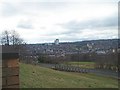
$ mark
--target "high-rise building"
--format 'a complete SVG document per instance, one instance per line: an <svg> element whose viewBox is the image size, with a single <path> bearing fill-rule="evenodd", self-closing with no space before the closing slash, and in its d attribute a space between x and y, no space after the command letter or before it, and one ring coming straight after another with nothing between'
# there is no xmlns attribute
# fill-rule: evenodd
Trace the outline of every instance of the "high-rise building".
<svg viewBox="0 0 120 90"><path fill-rule="evenodd" d="M59 45L59 39L57 39L54 41L55 45Z"/></svg>

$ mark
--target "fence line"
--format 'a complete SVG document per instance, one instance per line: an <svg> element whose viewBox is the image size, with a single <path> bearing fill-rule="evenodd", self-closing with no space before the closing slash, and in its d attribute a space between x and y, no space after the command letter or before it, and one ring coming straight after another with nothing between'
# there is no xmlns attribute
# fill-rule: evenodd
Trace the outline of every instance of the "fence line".
<svg viewBox="0 0 120 90"><path fill-rule="evenodd" d="M66 65L55 65L53 68L53 69L63 71L74 72L87 73L88 73L88 70L87 69L83 69L79 67L72 66Z"/></svg>

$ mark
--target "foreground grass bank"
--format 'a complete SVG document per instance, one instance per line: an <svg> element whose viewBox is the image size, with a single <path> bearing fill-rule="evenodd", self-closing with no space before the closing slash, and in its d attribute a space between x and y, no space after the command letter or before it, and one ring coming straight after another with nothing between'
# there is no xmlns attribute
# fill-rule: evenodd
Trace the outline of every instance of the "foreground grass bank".
<svg viewBox="0 0 120 90"><path fill-rule="evenodd" d="M116 88L118 87L118 83L117 79L115 79L107 77L97 76L93 74L88 74L76 73L66 72L56 71L48 68L44 68L39 66L37 66L26 64L22 64L21 62L20 67L20 87L23 88Z"/></svg>

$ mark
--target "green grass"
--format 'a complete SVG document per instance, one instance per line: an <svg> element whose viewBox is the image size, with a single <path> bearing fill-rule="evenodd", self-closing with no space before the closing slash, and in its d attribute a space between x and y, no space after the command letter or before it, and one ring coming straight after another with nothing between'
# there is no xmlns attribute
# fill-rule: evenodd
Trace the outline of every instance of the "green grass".
<svg viewBox="0 0 120 90"><path fill-rule="evenodd" d="M93 69L95 65L95 63L93 62L66 62L63 64L74 66L79 66L81 68L88 68Z"/></svg>
<svg viewBox="0 0 120 90"><path fill-rule="evenodd" d="M22 64L21 62L20 67L20 87L23 88L117 88L118 86L117 79L107 77L97 76L93 74L84 74L80 73L66 72L58 71L47 68L45 68L38 66L31 65L27 64Z"/></svg>

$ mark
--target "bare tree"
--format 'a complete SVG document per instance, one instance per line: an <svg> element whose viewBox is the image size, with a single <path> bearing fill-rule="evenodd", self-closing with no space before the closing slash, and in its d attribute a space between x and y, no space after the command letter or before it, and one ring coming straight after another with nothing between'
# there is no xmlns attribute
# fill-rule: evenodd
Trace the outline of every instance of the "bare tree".
<svg viewBox="0 0 120 90"><path fill-rule="evenodd" d="M23 39L21 38L20 37L18 33L17 33L14 29L11 33L10 41L12 45L18 45L23 44Z"/></svg>
<svg viewBox="0 0 120 90"><path fill-rule="evenodd" d="M9 31L5 30L6 31L2 32L1 39L1 44L4 45L9 45L9 40L10 42L9 38L10 40L10 35Z"/></svg>
<svg viewBox="0 0 120 90"><path fill-rule="evenodd" d="M3 30L1 37L1 44L7 46L5 45L9 45L9 47L13 48L17 51L18 51L20 59L24 56L24 55L23 51L24 53L26 49L26 45L23 39L21 38L20 37L20 36L15 30L11 31L6 31L8 30L4 31Z"/></svg>
<svg viewBox="0 0 120 90"><path fill-rule="evenodd" d="M24 44L24 40L22 38L21 39L19 35L15 30L11 31L11 34L9 31L5 30L4 32L3 30L1 37L2 35L1 40L1 44L4 45L17 45Z"/></svg>

